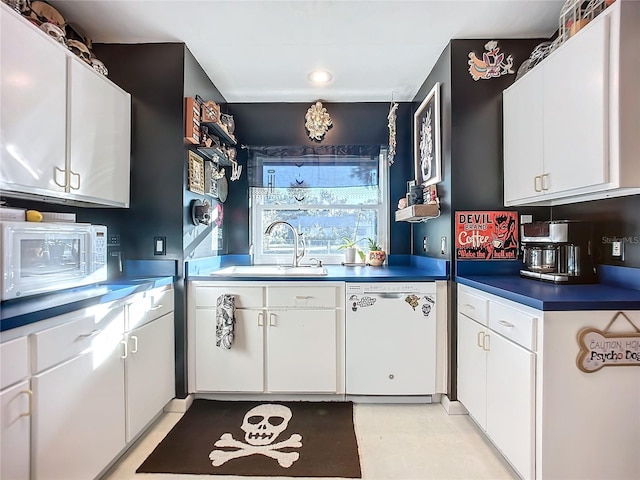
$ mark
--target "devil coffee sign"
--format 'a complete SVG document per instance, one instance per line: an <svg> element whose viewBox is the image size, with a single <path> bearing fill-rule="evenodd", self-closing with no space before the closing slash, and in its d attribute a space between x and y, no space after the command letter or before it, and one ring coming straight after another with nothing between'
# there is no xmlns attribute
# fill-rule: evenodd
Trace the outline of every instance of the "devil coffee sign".
<svg viewBox="0 0 640 480"><path fill-rule="evenodd" d="M456 247L456 259L516 259L518 255L518 235L517 212L513 211L459 211L455 213L456 221L455 243Z"/></svg>

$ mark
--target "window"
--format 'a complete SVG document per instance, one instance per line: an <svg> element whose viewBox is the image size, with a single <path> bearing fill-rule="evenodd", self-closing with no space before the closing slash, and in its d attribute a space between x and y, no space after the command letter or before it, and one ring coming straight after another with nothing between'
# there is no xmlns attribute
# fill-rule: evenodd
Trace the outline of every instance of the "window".
<svg viewBox="0 0 640 480"><path fill-rule="evenodd" d="M361 241L357 245L365 249L367 236L376 240L385 248L388 243L388 196L386 151L379 148L351 146L326 147L251 147L248 165L248 176L250 184L251 236L254 251L254 262L266 264L291 264L293 256L293 233L285 225L276 226L268 236L264 233L268 225L274 221L281 220L288 222L303 236L306 246L306 252L302 262L309 263L309 258L317 258L328 264L339 264L344 261L343 251L339 249L344 237Z"/></svg>

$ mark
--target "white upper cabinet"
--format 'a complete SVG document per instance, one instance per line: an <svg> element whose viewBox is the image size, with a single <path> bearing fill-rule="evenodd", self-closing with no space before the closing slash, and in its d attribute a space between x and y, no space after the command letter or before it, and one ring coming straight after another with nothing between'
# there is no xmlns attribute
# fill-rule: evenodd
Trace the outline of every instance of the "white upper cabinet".
<svg viewBox="0 0 640 480"><path fill-rule="evenodd" d="M69 119L70 137L69 149L70 169L70 190L73 195L86 200L118 206L127 206L129 202L129 183L131 116L131 107L130 96L108 80L89 69L78 60L69 58L69 95L70 115Z"/></svg>
<svg viewBox="0 0 640 480"><path fill-rule="evenodd" d="M637 54L640 44L640 2L616 2L503 93L504 130L504 205L553 205L640 193L640 161L637 153L640 149L640 137L637 126L640 121L640 98L635 89L640 73L640 58Z"/></svg>
<svg viewBox="0 0 640 480"><path fill-rule="evenodd" d="M0 187L4 195L25 198L34 198L56 203L129 207L131 114L131 99L129 94L95 71L65 48L5 5L0 3L1 40L0 73L1 78L0 91L2 132L1 136Z"/></svg>
<svg viewBox="0 0 640 480"><path fill-rule="evenodd" d="M66 120L66 56L62 49L53 42L42 38L43 33L16 15L6 12L3 4L0 13L0 95L1 111L0 189L8 191L59 194L65 192Z"/></svg>

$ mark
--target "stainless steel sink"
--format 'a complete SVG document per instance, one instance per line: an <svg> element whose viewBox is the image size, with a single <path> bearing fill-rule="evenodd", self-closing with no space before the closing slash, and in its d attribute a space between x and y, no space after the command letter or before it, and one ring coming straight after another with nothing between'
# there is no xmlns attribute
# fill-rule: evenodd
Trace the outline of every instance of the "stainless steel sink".
<svg viewBox="0 0 640 480"><path fill-rule="evenodd" d="M317 266L301 266L295 267L291 266L269 265L245 265L241 266L232 266L220 269L211 273L212 276L250 277L275 277L298 276L326 276L328 273L325 267Z"/></svg>

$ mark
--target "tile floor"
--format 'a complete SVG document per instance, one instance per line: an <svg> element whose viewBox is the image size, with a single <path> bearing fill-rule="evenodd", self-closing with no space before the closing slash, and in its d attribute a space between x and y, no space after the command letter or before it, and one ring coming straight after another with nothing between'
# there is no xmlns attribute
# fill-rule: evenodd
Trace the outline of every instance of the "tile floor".
<svg viewBox="0 0 640 480"><path fill-rule="evenodd" d="M448 415L440 404L403 404L355 404L354 411L355 428L359 446L362 476L366 480L380 479L385 480L458 479L463 480L486 479L517 479L518 477L491 445L467 415ZM252 478L262 480L266 477L211 476L205 475L135 474L137 468L180 418L182 414L168 413L163 415L135 445L100 480L203 480L207 478L219 480L232 479L243 480Z"/></svg>

